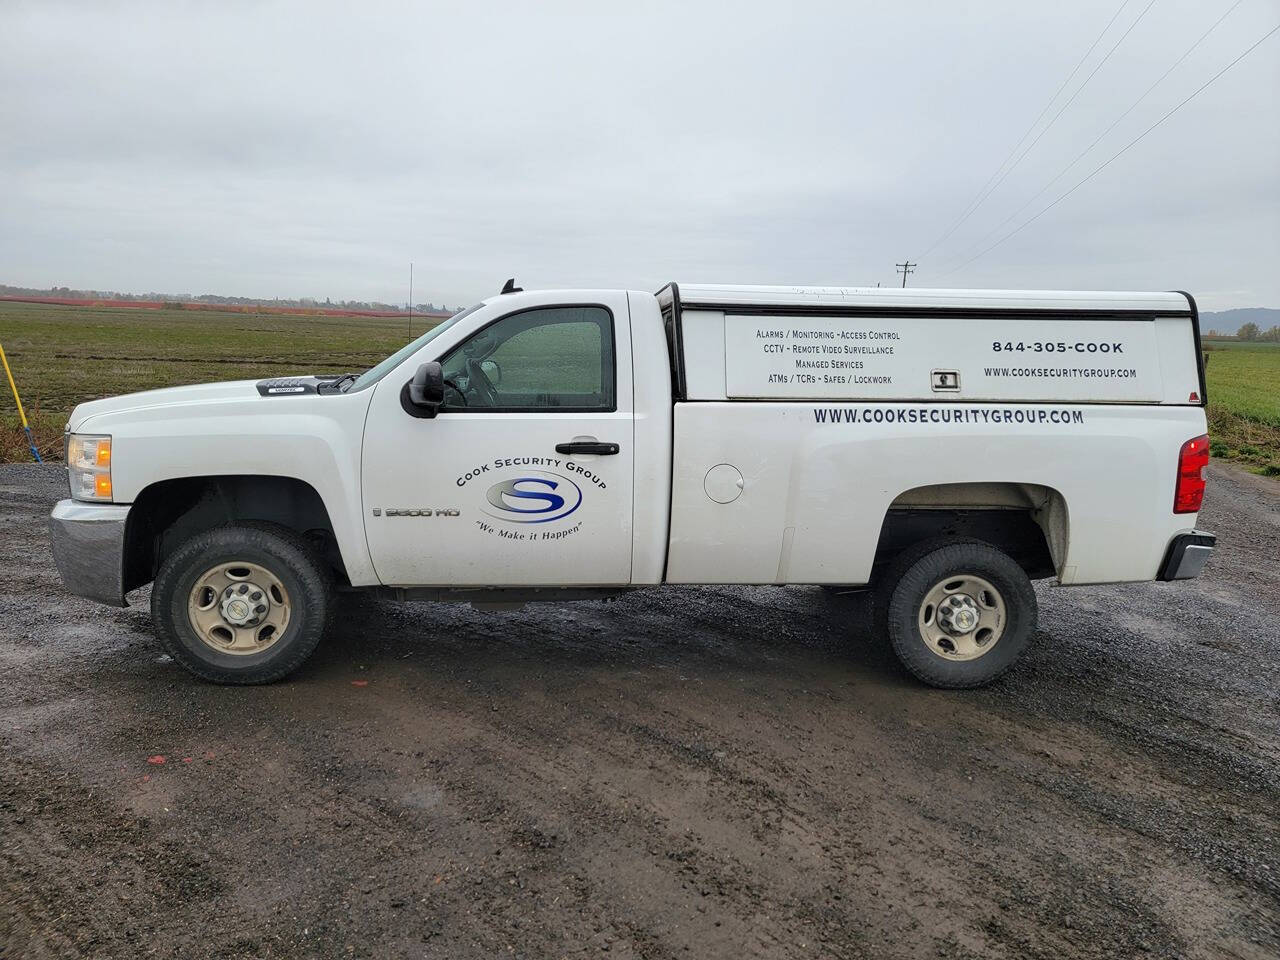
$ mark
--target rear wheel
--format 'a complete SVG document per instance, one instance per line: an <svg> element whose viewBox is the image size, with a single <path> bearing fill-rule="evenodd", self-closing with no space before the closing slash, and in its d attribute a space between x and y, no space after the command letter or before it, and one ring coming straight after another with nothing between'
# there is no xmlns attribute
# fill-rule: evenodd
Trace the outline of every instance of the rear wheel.
<svg viewBox="0 0 1280 960"><path fill-rule="evenodd" d="M173 658L197 676L219 683L252 684L275 681L293 671L311 655L322 636L329 614L331 590L329 575L309 544L290 529L264 524L221 527L198 535L179 546L163 563L152 590L152 614L158 636Z"/></svg>
<svg viewBox="0 0 1280 960"><path fill-rule="evenodd" d="M929 685L945 688L969 688L986 684L1006 671L1024 650L1036 626L1037 610L1034 591L1024 571L1011 557L990 545L974 541L952 541L914 552L893 573L901 575L883 584L883 616L889 638L899 660L916 677Z"/></svg>

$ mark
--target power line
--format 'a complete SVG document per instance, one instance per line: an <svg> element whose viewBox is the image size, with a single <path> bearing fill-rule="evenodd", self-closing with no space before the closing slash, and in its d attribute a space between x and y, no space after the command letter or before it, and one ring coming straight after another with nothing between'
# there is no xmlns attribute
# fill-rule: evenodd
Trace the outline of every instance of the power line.
<svg viewBox="0 0 1280 960"><path fill-rule="evenodd" d="M1075 100L1116 50L1158 0L1149 0L1147 5L1096 65L1067 101L1063 104L1035 138L1004 172L979 201L965 218L972 215L981 205L1007 178L1024 158L1038 143L1062 114Z"/></svg>
<svg viewBox="0 0 1280 960"><path fill-rule="evenodd" d="M998 232L1048 190L1082 159L1153 92L1181 63L1185 61L1214 30L1244 1L1237 1L1221 16L1136 100L1082 151L1045 185L1002 221L980 238L972 243L954 258L958 261Z"/></svg>
<svg viewBox="0 0 1280 960"><path fill-rule="evenodd" d="M974 256L948 271L943 275L949 275L973 262L1008 240L1064 200L1144 138L1223 75L1274 34L1280 30L1280 23L1269 31L1158 120L1052 202L1043 208L1012 231Z"/></svg>
<svg viewBox="0 0 1280 960"><path fill-rule="evenodd" d="M1022 145L1080 69L1131 0L1123 0L1112 17L1046 104L1009 153L966 207L958 219L939 236L924 252L921 257L926 256L950 236L974 210L987 189Z"/></svg>

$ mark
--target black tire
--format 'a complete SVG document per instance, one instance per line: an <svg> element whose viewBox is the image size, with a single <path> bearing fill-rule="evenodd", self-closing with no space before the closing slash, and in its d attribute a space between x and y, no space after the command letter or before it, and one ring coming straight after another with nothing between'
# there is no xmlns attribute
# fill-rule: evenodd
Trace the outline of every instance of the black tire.
<svg viewBox="0 0 1280 960"><path fill-rule="evenodd" d="M873 609L873 624L876 635L887 638L889 635L889 608L894 588L902 579L910 568L923 557L940 548L964 543L981 544L983 542L969 538L938 536L914 543L897 553L882 569L873 571L872 587L874 592Z"/></svg>
<svg viewBox="0 0 1280 960"><path fill-rule="evenodd" d="M166 558L154 582L150 605L155 631L166 651L181 665L202 679L223 684L264 684L278 680L297 669L313 653L327 626L332 604L332 582L327 570L309 543L292 530L271 524L249 523L215 528L186 540ZM239 654L222 652L200 638L188 614L188 602L199 578L213 566L238 560L261 566L279 579L289 597L289 619L279 637L259 653Z"/></svg>
<svg viewBox="0 0 1280 960"><path fill-rule="evenodd" d="M918 679L931 686L948 689L972 688L987 684L1008 670L1023 652L1037 625L1037 605L1034 590L1024 570L1011 557L994 547L978 541L953 539L948 541L935 541L907 550L887 568L881 595L886 599L883 614L892 648L903 666ZM1005 610L1004 628L990 649L971 660L954 660L937 652L924 640L917 620L928 592L949 577L979 576L997 590Z"/></svg>

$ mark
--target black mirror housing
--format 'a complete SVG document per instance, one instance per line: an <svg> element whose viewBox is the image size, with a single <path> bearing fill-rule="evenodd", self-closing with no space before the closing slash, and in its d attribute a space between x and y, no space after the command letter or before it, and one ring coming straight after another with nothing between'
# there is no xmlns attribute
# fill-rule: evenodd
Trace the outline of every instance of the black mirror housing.
<svg viewBox="0 0 1280 960"><path fill-rule="evenodd" d="M401 406L407 413L417 418L435 418L444 402L444 379L441 365L437 360L420 365L411 380L404 385L401 392Z"/></svg>

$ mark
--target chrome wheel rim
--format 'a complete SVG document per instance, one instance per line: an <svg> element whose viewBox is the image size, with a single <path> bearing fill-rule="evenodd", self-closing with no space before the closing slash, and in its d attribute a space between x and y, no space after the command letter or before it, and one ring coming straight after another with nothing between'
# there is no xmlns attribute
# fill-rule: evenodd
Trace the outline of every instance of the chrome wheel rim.
<svg viewBox="0 0 1280 960"><path fill-rule="evenodd" d="M243 561L219 563L197 578L189 596L188 613L191 626L201 641L218 652L240 656L260 653L278 642L287 628L291 613L290 599L280 579L260 565Z"/></svg>
<svg viewBox="0 0 1280 960"><path fill-rule="evenodd" d="M975 660L987 654L1001 640L1007 621L1007 609L1002 596L993 584L983 578L968 574L957 574L939 581L927 592L919 608L917 622L919 635L931 652L948 660L959 661Z"/></svg>

